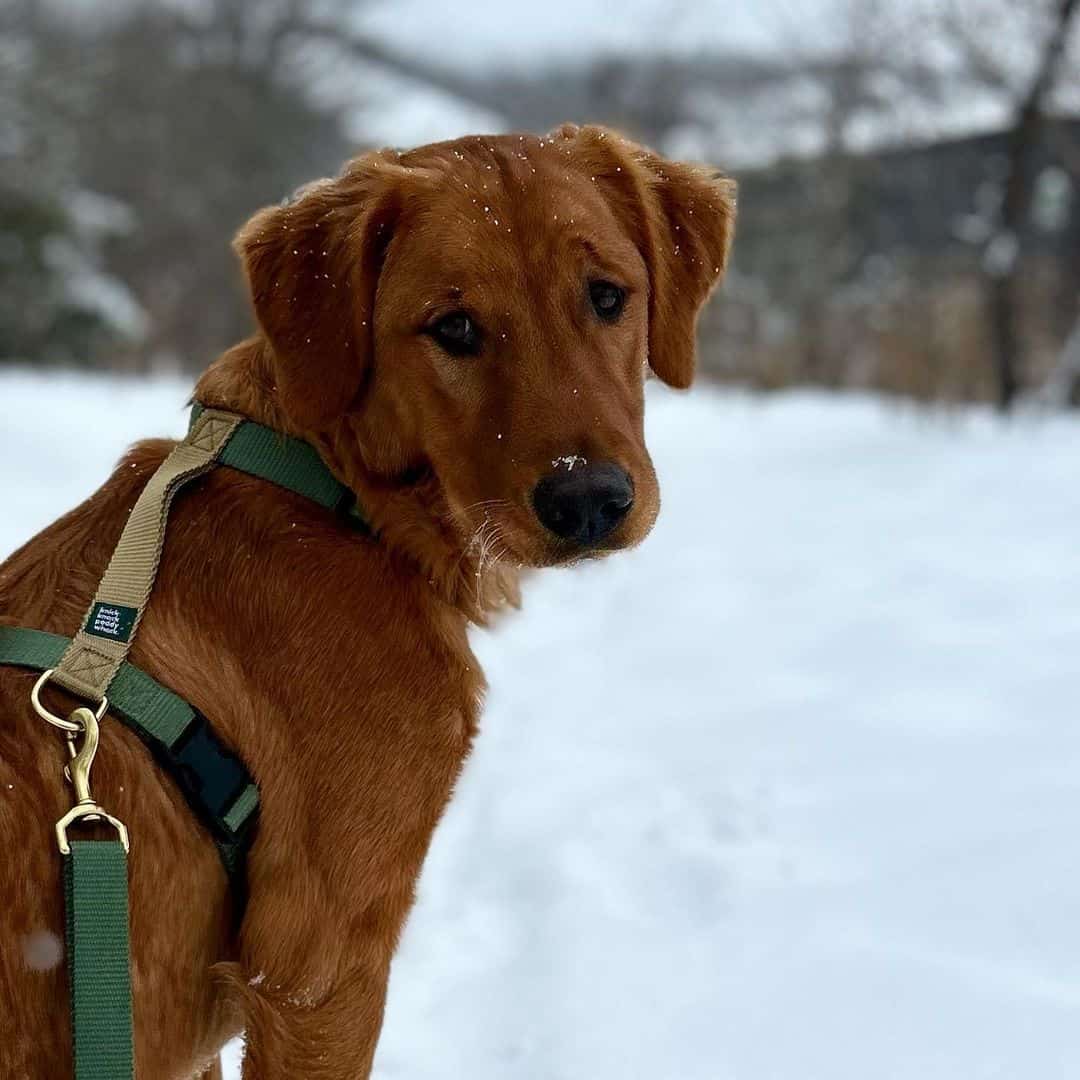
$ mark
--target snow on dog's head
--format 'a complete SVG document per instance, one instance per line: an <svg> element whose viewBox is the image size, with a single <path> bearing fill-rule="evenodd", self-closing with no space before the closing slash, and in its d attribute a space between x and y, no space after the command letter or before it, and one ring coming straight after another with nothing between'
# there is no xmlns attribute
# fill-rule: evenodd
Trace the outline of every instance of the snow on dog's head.
<svg viewBox="0 0 1080 1080"><path fill-rule="evenodd" d="M359 156L335 179L310 185L288 204L258 212L236 238L260 326L273 358L273 376L282 411L296 431L327 449L344 475L374 477L383 485L423 488L450 528L470 537L490 524L501 550L519 564L546 565L633 545L648 533L659 509L657 482L643 438L643 384L648 368L671 386L686 387L693 376L697 312L723 274L734 226L734 184L712 171L667 161L605 129L567 126L548 136L469 137L405 152L382 151Z"/></svg>

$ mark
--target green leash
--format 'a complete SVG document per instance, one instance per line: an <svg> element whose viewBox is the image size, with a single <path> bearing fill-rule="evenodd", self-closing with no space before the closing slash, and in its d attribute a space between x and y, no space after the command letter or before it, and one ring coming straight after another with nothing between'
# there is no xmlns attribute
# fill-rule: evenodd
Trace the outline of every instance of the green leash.
<svg viewBox="0 0 1080 1080"><path fill-rule="evenodd" d="M70 999L74 1054L74 1075L77 1080L127 1080L134 1075L127 877L127 854L121 841L83 840L70 842L70 853L64 857L67 953L70 978Z"/></svg>
<svg viewBox="0 0 1080 1080"><path fill-rule="evenodd" d="M64 862L66 944L75 1080L129 1080L133 1075L133 1025L130 974L129 916L127 866L128 837L126 827L92 799L89 776L98 745L98 714L81 706L57 726L66 726L70 760L66 771L76 795L76 804L55 824L56 840ZM67 830L81 821L100 821L115 828L117 840L68 840ZM40 679L33 692L34 705L42 713L39 700ZM61 719L50 714L45 717L55 724ZM82 737L82 746L76 750L76 736Z"/></svg>

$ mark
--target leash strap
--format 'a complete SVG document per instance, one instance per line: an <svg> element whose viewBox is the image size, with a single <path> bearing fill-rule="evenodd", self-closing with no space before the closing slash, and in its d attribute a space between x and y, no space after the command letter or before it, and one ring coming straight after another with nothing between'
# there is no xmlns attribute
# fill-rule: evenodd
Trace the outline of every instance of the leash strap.
<svg viewBox="0 0 1080 1080"><path fill-rule="evenodd" d="M126 1080L133 1076L133 1036L128 927L127 856L120 841L70 841L70 854L64 856L64 879L66 903L66 941L70 980L70 1003L74 1050L74 1080Z"/></svg>

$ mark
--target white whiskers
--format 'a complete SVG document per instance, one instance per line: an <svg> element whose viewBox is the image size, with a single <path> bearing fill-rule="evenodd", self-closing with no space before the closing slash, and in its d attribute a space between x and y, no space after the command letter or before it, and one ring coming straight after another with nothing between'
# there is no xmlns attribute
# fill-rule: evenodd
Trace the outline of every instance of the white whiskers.
<svg viewBox="0 0 1080 1080"><path fill-rule="evenodd" d="M483 603L485 575L495 570L508 552L505 534L505 523L494 516L499 510L512 510L512 503L504 499L489 499L471 504L454 516L463 524L468 526L476 513L483 513L483 519L473 530L462 554L462 559L471 554L476 555L475 584L478 605Z"/></svg>

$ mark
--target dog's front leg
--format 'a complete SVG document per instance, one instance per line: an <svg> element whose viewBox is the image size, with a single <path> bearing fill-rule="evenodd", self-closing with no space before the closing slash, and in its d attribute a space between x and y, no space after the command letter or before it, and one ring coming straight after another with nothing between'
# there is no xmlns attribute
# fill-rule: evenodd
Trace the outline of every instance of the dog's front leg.
<svg viewBox="0 0 1080 1080"><path fill-rule="evenodd" d="M369 1076L383 1016L388 971L376 974L355 973L315 1002L307 995L263 982L244 985L246 1043L242 1080L366 1080Z"/></svg>

